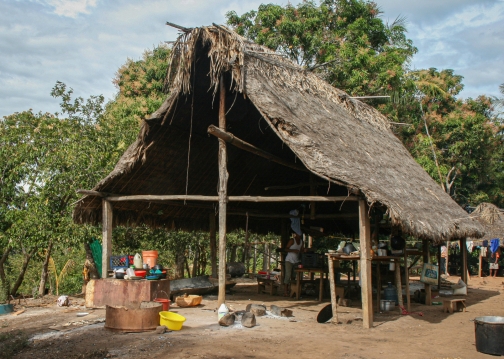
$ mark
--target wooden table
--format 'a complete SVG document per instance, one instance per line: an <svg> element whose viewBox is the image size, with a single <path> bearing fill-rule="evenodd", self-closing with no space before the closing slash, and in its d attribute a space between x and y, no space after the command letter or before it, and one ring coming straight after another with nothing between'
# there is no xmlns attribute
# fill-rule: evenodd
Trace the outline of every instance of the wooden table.
<svg viewBox="0 0 504 359"><path fill-rule="evenodd" d="M328 273L326 269L322 268L297 268L295 269L296 275L296 299L299 300L301 288L301 281L302 273L309 273L311 277L312 276L316 273L320 274L319 295L319 301L323 301L323 283L324 273Z"/></svg>

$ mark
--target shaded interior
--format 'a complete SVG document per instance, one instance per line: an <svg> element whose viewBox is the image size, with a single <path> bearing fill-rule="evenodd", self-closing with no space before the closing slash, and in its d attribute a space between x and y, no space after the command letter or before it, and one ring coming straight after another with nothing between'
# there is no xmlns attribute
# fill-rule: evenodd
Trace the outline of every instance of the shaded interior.
<svg viewBox="0 0 504 359"><path fill-rule="evenodd" d="M179 96L176 105L163 122L162 118L148 120L149 131L144 143L150 144L144 164L139 160L128 176L119 176L110 181L102 191L115 194L184 195L218 195L218 138L207 134L208 125L218 126L219 93L213 94L209 80L210 61L200 40L198 44L192 71L192 94ZM314 195L345 196L349 194L347 188L327 181L307 171L300 171L281 165L227 144L228 158L228 196L291 196ZM352 233L357 229L357 202L315 203L316 215L341 215L346 218L310 219L311 203L284 202L275 203L228 202L228 231L238 227L245 228L245 213L249 213L249 228L256 232L281 232L280 217L288 215L290 210L297 209L305 213L305 228L312 226L324 227L325 231ZM246 95L228 90L226 97L226 111L227 131L239 138L286 161L303 165L288 146L284 144ZM140 225L145 217L155 215L156 225L188 229L209 229L209 214L217 215L218 204L214 202L185 202L181 201L159 202L132 202L113 202L115 220L127 214L129 218L138 218L132 225ZM231 88L231 75L227 72L224 79L227 89ZM90 197L89 202L101 200Z"/></svg>

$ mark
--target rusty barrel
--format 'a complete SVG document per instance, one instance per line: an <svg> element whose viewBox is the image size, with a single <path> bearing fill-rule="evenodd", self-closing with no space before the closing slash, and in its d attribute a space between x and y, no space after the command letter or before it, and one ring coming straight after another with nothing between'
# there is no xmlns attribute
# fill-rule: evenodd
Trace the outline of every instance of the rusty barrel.
<svg viewBox="0 0 504 359"><path fill-rule="evenodd" d="M495 355L504 355L504 317L494 316L482 316L474 319L475 327L476 349L478 352Z"/></svg>
<svg viewBox="0 0 504 359"><path fill-rule="evenodd" d="M162 310L163 307L161 303L155 302L141 302L140 305L128 307L121 306L121 307L106 306L106 313L105 328L116 331L135 332L141 332L155 330L159 324L159 314Z"/></svg>

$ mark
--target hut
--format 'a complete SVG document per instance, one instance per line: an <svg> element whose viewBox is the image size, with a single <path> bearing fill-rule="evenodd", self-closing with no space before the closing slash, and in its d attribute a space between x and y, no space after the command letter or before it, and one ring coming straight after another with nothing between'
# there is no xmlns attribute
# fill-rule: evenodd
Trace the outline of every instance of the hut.
<svg viewBox="0 0 504 359"><path fill-rule="evenodd" d="M313 72L264 47L251 42L225 27L215 25L190 29L180 28L181 34L173 47L167 79L169 94L163 105L144 122L137 139L125 152L113 171L90 191L81 191L85 196L76 205L73 216L75 223L104 224L104 268L106 272L110 251L112 225L143 223L152 226L175 226L181 228L208 228L215 233L217 213L220 258L224 258L226 229L244 225L244 216L256 221L256 229L286 233L281 216L287 220L289 211L300 203L310 204L304 220L322 221L327 227L343 221L353 221L358 225L361 251L362 297L371 298L371 264L366 259L370 251L370 209L379 208L388 214L393 226L421 239L435 242L482 236L481 225L464 211L430 178L393 133L387 119L373 108L326 83ZM219 302L224 300L225 263L219 262ZM370 300L364 309L364 326L373 325ZM215 249L211 255L215 263Z"/></svg>
<svg viewBox="0 0 504 359"><path fill-rule="evenodd" d="M481 224L484 229L484 236L478 239L476 238L468 238L472 240L474 246L483 246L483 242L489 243L493 239L501 239L500 247L504 247L504 243L502 242L504 235L504 211L491 203L480 203L469 216L474 219L475 219ZM480 249L479 264L479 277L482 277L482 263L483 261L482 252Z"/></svg>

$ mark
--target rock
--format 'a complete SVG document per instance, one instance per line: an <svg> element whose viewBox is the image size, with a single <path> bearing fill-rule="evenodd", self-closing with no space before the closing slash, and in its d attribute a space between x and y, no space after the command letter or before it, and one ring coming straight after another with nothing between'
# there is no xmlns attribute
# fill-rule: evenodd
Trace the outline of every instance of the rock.
<svg viewBox="0 0 504 359"><path fill-rule="evenodd" d="M270 309L273 314L278 316L285 317L291 317L293 313L293 311L283 307L279 307L275 305L271 305Z"/></svg>
<svg viewBox="0 0 504 359"><path fill-rule="evenodd" d="M229 313L225 315L219 320L219 324L222 326L229 326L234 324L236 318L234 314L233 313Z"/></svg>
<svg viewBox="0 0 504 359"><path fill-rule="evenodd" d="M254 304L248 304L246 308L246 311L254 314L257 316L264 316L266 313L266 308L264 305Z"/></svg>
<svg viewBox="0 0 504 359"><path fill-rule="evenodd" d="M155 334L164 334L166 332L167 328L166 326L162 325L160 326L158 326L155 331Z"/></svg>
<svg viewBox="0 0 504 359"><path fill-rule="evenodd" d="M245 327L246 327L250 328L255 326L256 324L256 318L254 314L250 312L245 312L242 317L241 324Z"/></svg>

